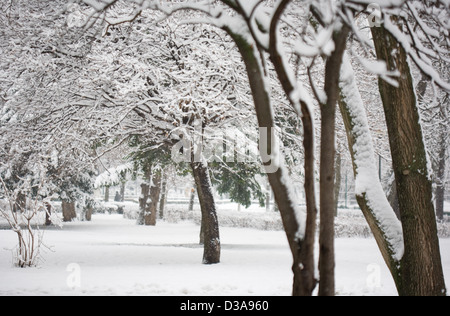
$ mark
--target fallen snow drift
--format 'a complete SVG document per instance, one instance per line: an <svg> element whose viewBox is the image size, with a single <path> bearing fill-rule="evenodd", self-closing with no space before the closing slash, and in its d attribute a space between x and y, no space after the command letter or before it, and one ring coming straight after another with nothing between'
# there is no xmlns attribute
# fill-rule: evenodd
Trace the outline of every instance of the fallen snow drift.
<svg viewBox="0 0 450 316"><path fill-rule="evenodd" d="M206 266L201 264L203 249L198 244L199 226L191 222L168 223L162 221L155 227L136 226L134 220L125 219L120 215L94 215L92 222L74 222L65 225L63 229L54 228L44 232L45 243L52 249L44 252L44 260L38 268L19 269L12 266L10 249L16 245L16 234L7 230L0 230L0 295L221 295L290 295L292 280L291 266L292 260L284 232L221 227L222 261L219 265ZM336 240L337 266L337 290L339 295L396 295L395 287L375 243L372 238L340 238ZM450 285L450 239L442 239L441 244L445 272Z"/></svg>

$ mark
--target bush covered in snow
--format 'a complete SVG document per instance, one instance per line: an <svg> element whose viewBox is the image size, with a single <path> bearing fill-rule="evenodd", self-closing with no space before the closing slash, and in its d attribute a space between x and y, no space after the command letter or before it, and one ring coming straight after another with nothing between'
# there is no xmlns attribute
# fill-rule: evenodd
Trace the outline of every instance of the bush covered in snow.
<svg viewBox="0 0 450 316"><path fill-rule="evenodd" d="M267 231L279 231L283 230L283 225L281 219L280 214L276 212L252 211L236 211L230 207L230 209L224 208L218 210L219 223L221 227L249 228ZM371 238L372 234L368 225L362 213L358 210L340 209L335 220L335 233L337 238L349 238L353 237L366 238ZM167 205L165 211L164 220L170 223L177 223L181 221L192 221L198 225L201 223L201 213L198 205L193 211L189 212L186 205ZM450 238L450 217L447 216L443 222L438 223L438 232L440 238ZM130 219L136 219L139 209L138 204L128 203L124 209L124 217Z"/></svg>
<svg viewBox="0 0 450 316"><path fill-rule="evenodd" d="M261 230L283 230L283 227L280 215L279 213L271 212L251 212L241 211L241 212L229 210L218 210L218 217L220 226L225 227L250 228ZM193 212L193 219L196 224L200 225L201 220L201 216L200 212Z"/></svg>
<svg viewBox="0 0 450 316"><path fill-rule="evenodd" d="M279 212L273 212L255 211L237 211L231 208L225 208L218 210L219 223L221 227L249 228L267 231L283 231L283 226ZM337 238L349 238L353 237L366 238L371 238L372 234L366 221L362 214L359 210L354 210L340 209L338 215L335 220L335 233ZM198 205L192 212L188 211L186 205L166 205L164 221L171 223L178 223L184 221L192 221L200 226L201 218L201 213ZM99 203L96 208L95 213L118 214L123 210L123 214L124 218L133 220L137 219L139 208L138 203L129 202ZM438 233L440 238L450 238L450 216L445 216L444 221L438 223ZM61 208L57 202L52 204L56 213L61 213ZM1 204L6 202L0 201ZM6 226L6 222L2 224ZM0 220L0 226L2 225Z"/></svg>
<svg viewBox="0 0 450 316"><path fill-rule="evenodd" d="M335 231L336 237L341 238L360 237L367 238L372 236L370 229L363 215L360 211L356 210L339 210L338 215L335 220Z"/></svg>

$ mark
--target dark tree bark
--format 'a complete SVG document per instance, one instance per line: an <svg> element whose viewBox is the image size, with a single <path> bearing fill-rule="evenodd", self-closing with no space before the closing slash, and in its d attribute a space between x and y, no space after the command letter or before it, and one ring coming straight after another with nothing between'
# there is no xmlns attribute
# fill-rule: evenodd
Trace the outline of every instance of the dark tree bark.
<svg viewBox="0 0 450 316"><path fill-rule="evenodd" d="M314 128L313 115L307 105L302 99L298 100L293 98L294 86L290 79L282 57L279 53L277 47L278 43L277 30L278 23L290 0L283 0L275 12L270 30L270 45L269 50L270 58L274 66L284 91L288 97L294 109L302 119L303 129L304 165L305 182L304 184L307 214L304 240L300 240L292 233L299 228L294 224L288 224L287 222L292 220L292 207L288 207L282 202L280 203L275 192L274 186L279 190L287 190L287 187L278 187L277 178L273 179L269 179L275 198L275 207L278 207L281 213L294 259L293 269L294 275L293 296L311 296L316 286L314 254L316 226L317 212L315 186L315 177ZM270 111L270 100L269 103L259 107L261 112L260 115ZM257 81L253 89L255 89L254 94L258 92ZM278 198L283 198L282 194L278 193ZM251 82L253 76L249 74ZM248 71L252 69L247 65ZM299 110L297 104L301 105Z"/></svg>
<svg viewBox="0 0 450 316"><path fill-rule="evenodd" d="M92 219L92 217L93 209L91 205L90 205L86 207L85 212L85 220L87 221L91 221Z"/></svg>
<svg viewBox="0 0 450 316"><path fill-rule="evenodd" d="M204 245L203 264L215 264L220 263L221 247L220 241L219 226L216 210L216 206L212 190L212 187L210 179L209 170L206 162L192 162L191 165L195 181L202 214L202 227L204 239Z"/></svg>
<svg viewBox="0 0 450 316"><path fill-rule="evenodd" d="M389 189L387 197L389 202L395 213L398 219L400 220L400 212L399 207L397 190L396 186L396 182L395 177L394 177L389 186Z"/></svg>
<svg viewBox="0 0 450 316"><path fill-rule="evenodd" d="M144 180L145 182L141 184L141 194L139 200L139 213L137 221L138 226L139 225L144 225L145 223L145 214L148 208L148 204L150 189L151 169L147 171L146 171L144 175Z"/></svg>
<svg viewBox="0 0 450 316"><path fill-rule="evenodd" d="M105 202L109 202L110 192L110 188L111 187L107 186L105 188L105 195L104 200Z"/></svg>
<svg viewBox="0 0 450 316"><path fill-rule="evenodd" d="M341 172L342 160L341 153L338 151L336 154L335 174L335 190L334 194L335 196L335 217L339 216L338 215L339 200L341 185L341 179L342 181Z"/></svg>
<svg viewBox="0 0 450 316"><path fill-rule="evenodd" d="M162 180L161 191L161 195L159 207L159 218L162 219L164 218L164 213L167 197L167 174L165 171Z"/></svg>
<svg viewBox="0 0 450 316"><path fill-rule="evenodd" d="M319 243L320 247L319 268L320 272L319 293L320 296L331 296L335 295L335 264L334 243L335 195L334 197L335 181L335 155L336 151L335 147L336 137L335 131L336 119L336 108L339 96L339 87L340 73L343 55L345 51L348 33L348 28L344 26L342 30L334 32L333 38L336 48L326 62L325 77L325 92L327 96L327 102L321 105L321 113L322 117L321 126L321 148L320 171L320 230Z"/></svg>
<svg viewBox="0 0 450 316"><path fill-rule="evenodd" d="M126 185L126 181L124 181L121 183L120 190L120 202L124 202L125 198L125 191Z"/></svg>
<svg viewBox="0 0 450 316"><path fill-rule="evenodd" d="M62 205L63 221L66 222L71 222L77 215L76 216L75 206L75 202L67 201L62 200Z"/></svg>
<svg viewBox="0 0 450 316"><path fill-rule="evenodd" d="M146 212L145 210L144 221L146 226L156 226L157 216L157 208L160 197L161 187L161 172L157 172L153 174L151 187L149 189L149 201L147 201Z"/></svg>
<svg viewBox="0 0 450 316"><path fill-rule="evenodd" d="M446 290L443 274L435 214L432 198L432 187L427 168L427 159L412 77L407 58L406 52L391 33L382 26L371 28L378 59L385 61L389 71L398 70L401 75L398 79L399 86L395 87L380 79L379 88L382 99L388 130L394 170L396 180L402 226L404 235L405 253L401 261L400 272L400 279L397 286L400 295L415 296L446 295ZM392 23L398 24L397 17L392 17Z"/></svg>
<svg viewBox="0 0 450 316"><path fill-rule="evenodd" d="M278 206L293 258L293 264L292 268L294 276L293 287L293 296L311 295L316 285L314 274L315 269L313 252L314 246L315 218L316 213L314 191L314 178L307 177L314 171L314 160L309 160L314 153L306 150L307 161L305 167L307 174L305 185L307 192L308 207L307 226L305 230L305 238L299 238L300 224L297 218L295 203L289 194L290 189L284 179L288 176L286 169L280 168L275 172L268 172L267 175L274 194L275 200ZM259 128L265 128L269 131L267 142L268 149L266 154L271 155L272 149L273 129L276 125L272 116L272 108L270 98L265 85L266 80L260 54L254 43L250 43L239 34L225 28L237 45L246 66L258 121ZM305 123L305 143L308 149L313 148L314 141L312 137L313 133L312 116L306 110L303 116ZM269 166L274 162L270 159L264 162L264 166ZM307 110L306 104L301 105Z"/></svg>
<svg viewBox="0 0 450 316"><path fill-rule="evenodd" d="M52 211L52 207L50 203L46 202L45 204L44 202L44 206L46 210L46 215L45 226L49 226L52 225L52 222L50 218L51 216Z"/></svg>
<svg viewBox="0 0 450 316"><path fill-rule="evenodd" d="M205 223L202 218L201 222L200 227L201 225L199 236L199 243L200 245L204 245L205 241Z"/></svg>

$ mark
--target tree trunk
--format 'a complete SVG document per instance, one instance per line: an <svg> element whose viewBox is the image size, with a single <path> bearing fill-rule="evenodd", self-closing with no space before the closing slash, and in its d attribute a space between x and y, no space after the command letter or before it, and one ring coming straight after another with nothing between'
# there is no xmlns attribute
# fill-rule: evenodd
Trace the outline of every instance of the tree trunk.
<svg viewBox="0 0 450 316"><path fill-rule="evenodd" d="M66 222L71 222L77 215L76 216L75 206L75 202L62 201L62 205L63 221Z"/></svg>
<svg viewBox="0 0 450 316"><path fill-rule="evenodd" d="M314 259L314 245L316 212L314 190L314 177L309 176L314 174L314 151L308 149L313 149L314 145L313 134L313 124L309 112L305 111L303 117L305 121L304 127L305 157L305 186L307 198L307 208L306 225L297 217L301 214L290 192L289 174L286 169L281 166L276 172L267 172L268 178L273 191L276 203L278 205L284 227L293 257L293 264L292 268L294 276L293 287L293 296L311 295L316 285ZM265 128L269 131L267 142L268 147L267 154L275 153L275 149L271 148L275 124L272 114L272 108L264 71L256 43L248 42L246 38L229 29L225 29L235 41L246 66L258 121L260 128ZM272 158L268 160L263 157L264 165L269 167L273 162Z"/></svg>
<svg viewBox="0 0 450 316"><path fill-rule="evenodd" d="M162 178L161 195L159 209L159 218L162 219L164 218L164 213L167 197L167 172L164 172L163 179Z"/></svg>
<svg viewBox="0 0 450 316"><path fill-rule="evenodd" d="M81 215L81 220L84 221L90 221L92 220L93 208L95 201L92 199L87 199L84 206L83 211Z"/></svg>
<svg viewBox="0 0 450 316"><path fill-rule="evenodd" d="M303 126L304 170L304 184L306 204L306 220L303 239L298 238L295 235L292 241L292 232L296 227L291 224L289 225L285 224L285 230L287 234L294 260L293 270L294 274L293 296L311 296L317 284L315 276L315 265L314 256L317 212L315 182L315 137L313 113L308 105L298 93L296 86L296 82L293 82L288 69L284 68L289 64L278 50L279 40L277 35L279 22L283 13L291 0L284 0L280 2L273 16L269 34L270 37L269 48L270 59L274 65L276 72L284 91L290 102L293 108L301 118ZM280 203L280 198L282 199L284 195L277 195L274 191L275 201L275 207L279 207L284 222L291 220L293 210ZM277 185L277 181L271 181L272 190ZM276 188L289 192L287 187ZM270 102L266 107L265 111L270 111Z"/></svg>
<svg viewBox="0 0 450 316"><path fill-rule="evenodd" d="M161 188L161 172L157 172L153 174L152 180L152 184L149 190L150 192L149 197L149 201L147 201L146 212L145 210L144 221L146 226L156 226L157 214L158 209L157 208L160 196Z"/></svg>
<svg viewBox="0 0 450 316"><path fill-rule="evenodd" d="M151 169L150 169L145 172L144 177L144 181L141 185L141 194L139 200L139 213L137 221L137 225L144 225L145 223L145 214L148 207L148 203L150 190L151 172Z"/></svg>
<svg viewBox="0 0 450 316"><path fill-rule="evenodd" d="M429 178L426 153L411 73L407 59L406 52L391 33L382 26L371 28L378 59L385 61L389 70L393 71L398 70L401 75L398 79L398 88L379 78L379 88L384 108L399 199L399 206L404 236L405 252L401 261L400 274L401 278L398 288L400 295L415 296L445 295L446 291L442 268L440 250L434 208L432 201L432 184ZM394 25L398 23L398 18L393 16L392 21Z"/></svg>
<svg viewBox="0 0 450 316"><path fill-rule="evenodd" d="M93 210L92 206L87 206L85 210L85 219L86 221L90 221L92 220L92 216Z"/></svg>
<svg viewBox="0 0 450 316"><path fill-rule="evenodd" d="M200 226L201 226L200 230L199 239L199 245L204 245L205 241L205 224L206 224L203 220L202 218L201 222Z"/></svg>
<svg viewBox="0 0 450 316"><path fill-rule="evenodd" d="M331 296L335 295L335 265L334 242L335 196L334 197L335 181L335 155L336 151L335 146L336 138L335 134L336 116L336 108L339 96L339 84L342 59L346 47L347 37L349 30L344 26L342 30L334 32L333 38L336 48L326 62L325 77L325 92L327 96L327 102L321 105L321 113L322 117L321 126L321 148L320 171L320 230L319 243L320 247L319 268L320 272L319 293L320 296Z"/></svg>
<svg viewBox="0 0 450 316"><path fill-rule="evenodd" d="M46 210L46 213L45 226L49 226L52 225L51 216L52 211L52 207L50 203L46 202L45 201L44 206Z"/></svg>
<svg viewBox="0 0 450 316"><path fill-rule="evenodd" d="M110 191L110 187L108 186L106 186L105 189L105 195L104 200L105 202L109 202Z"/></svg>
<svg viewBox="0 0 450 316"><path fill-rule="evenodd" d="M194 210L195 198L196 189L194 186L191 190L190 197L189 207L189 211L193 211Z"/></svg>
<svg viewBox="0 0 450 316"><path fill-rule="evenodd" d="M120 190L120 202L124 202L125 198L125 193L126 183L125 181L121 183Z"/></svg>
<svg viewBox="0 0 450 316"><path fill-rule="evenodd" d="M212 190L212 187L210 179L209 171L206 161L202 162L191 162L191 166L196 184L202 215L202 224L204 239L204 245L203 264L215 264L220 262L221 248L219 230L219 225L216 210L216 206Z"/></svg>
<svg viewBox="0 0 450 316"><path fill-rule="evenodd" d="M338 215L339 199L340 195L341 183L342 178L341 175L341 170L342 162L341 153L337 151L336 158L335 177L335 194L334 192L335 198L335 217L339 216Z"/></svg>
<svg viewBox="0 0 450 316"><path fill-rule="evenodd" d="M395 176L394 176L391 183L390 184L388 195L387 197L390 204L393 209L394 212L399 220L400 220L400 213L398 200L398 196L397 192Z"/></svg>

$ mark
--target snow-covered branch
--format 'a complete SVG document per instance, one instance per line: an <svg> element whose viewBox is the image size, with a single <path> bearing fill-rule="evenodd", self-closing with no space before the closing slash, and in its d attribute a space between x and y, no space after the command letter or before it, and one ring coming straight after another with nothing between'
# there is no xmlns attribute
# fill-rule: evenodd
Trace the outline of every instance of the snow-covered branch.
<svg viewBox="0 0 450 316"><path fill-rule="evenodd" d="M367 115L363 103L356 81L355 75L348 55L345 54L341 74L341 96L340 107L346 126L350 150L351 150L355 176L355 192L360 200L360 205L376 237L380 239L377 240L384 250L383 254L389 266L395 270L397 269L394 263L400 261L404 253L403 234L401 225L387 199L380 182L378 181L377 168L375 160L375 153L372 138L367 119Z"/></svg>

